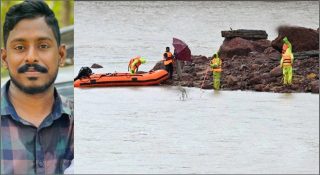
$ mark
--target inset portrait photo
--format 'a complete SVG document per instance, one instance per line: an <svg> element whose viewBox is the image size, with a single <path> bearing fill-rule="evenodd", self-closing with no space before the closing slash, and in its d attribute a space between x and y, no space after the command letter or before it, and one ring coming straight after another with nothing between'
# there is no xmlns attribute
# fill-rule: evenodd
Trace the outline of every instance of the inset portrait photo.
<svg viewBox="0 0 320 175"><path fill-rule="evenodd" d="M31 0L19 1L1 0L1 117L1 174L60 174L73 172L74 144L73 79L73 9L74 4L73 0L59 1L53 1Z"/></svg>

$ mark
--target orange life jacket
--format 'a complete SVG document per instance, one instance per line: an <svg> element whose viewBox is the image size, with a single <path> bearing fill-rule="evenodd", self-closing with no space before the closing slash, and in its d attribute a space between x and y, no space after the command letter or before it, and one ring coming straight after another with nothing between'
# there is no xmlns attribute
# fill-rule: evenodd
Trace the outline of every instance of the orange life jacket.
<svg viewBox="0 0 320 175"><path fill-rule="evenodd" d="M173 56L171 52L165 52L167 53L167 57L165 61L164 60L164 65L170 65L168 64L173 63Z"/></svg>
<svg viewBox="0 0 320 175"><path fill-rule="evenodd" d="M287 53L283 53L285 54L282 54L283 62L283 66L291 66L292 64L291 54Z"/></svg>
<svg viewBox="0 0 320 175"><path fill-rule="evenodd" d="M128 66L128 70L130 67L130 69L135 71L136 73L136 71L141 64L140 57L134 57L136 58L132 58L129 62ZM138 60L138 62L134 65L133 66L133 62L136 60Z"/></svg>
<svg viewBox="0 0 320 175"><path fill-rule="evenodd" d="M222 60L220 58L218 59L215 58L211 60L211 64L216 64L219 66L215 68L212 68L212 71L215 72L221 72L222 70L221 66L222 64ZM217 62L218 61L220 62Z"/></svg>

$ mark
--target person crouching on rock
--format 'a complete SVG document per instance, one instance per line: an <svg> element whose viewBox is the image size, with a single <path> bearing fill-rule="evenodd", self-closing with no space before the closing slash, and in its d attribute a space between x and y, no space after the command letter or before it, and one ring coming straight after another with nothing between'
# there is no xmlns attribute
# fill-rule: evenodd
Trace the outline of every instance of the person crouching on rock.
<svg viewBox="0 0 320 175"><path fill-rule="evenodd" d="M213 87L215 90L219 90L220 88L220 82L222 67L222 61L218 56L218 54L214 54L210 66L212 68L214 80L213 83Z"/></svg>
<svg viewBox="0 0 320 175"><path fill-rule="evenodd" d="M170 76L169 75L169 79L172 79L173 71L173 63L174 59L173 61L174 56L173 55L170 51L170 48L168 47L166 47L166 51L163 55L163 59L165 67L166 67L166 71L168 72Z"/></svg>
<svg viewBox="0 0 320 175"><path fill-rule="evenodd" d="M292 83L292 66L294 58L293 54L292 53L292 46L287 37L284 37L283 41L284 43L282 49L282 57L280 63L281 69L282 67L283 77L283 84L286 85L291 85Z"/></svg>
<svg viewBox="0 0 320 175"><path fill-rule="evenodd" d="M133 58L129 61L128 68L128 70L132 76L134 74L137 72L140 65L146 63L146 59L142 57L138 56L137 56Z"/></svg>

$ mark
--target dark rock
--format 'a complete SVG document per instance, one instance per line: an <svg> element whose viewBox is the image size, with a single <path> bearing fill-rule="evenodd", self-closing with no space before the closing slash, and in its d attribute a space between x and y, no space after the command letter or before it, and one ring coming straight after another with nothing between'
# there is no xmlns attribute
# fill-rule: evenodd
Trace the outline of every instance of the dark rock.
<svg viewBox="0 0 320 175"><path fill-rule="evenodd" d="M211 73L212 75L212 71L199 71L201 72L197 72L196 75L197 79L196 77L197 80L209 79L210 75Z"/></svg>
<svg viewBox="0 0 320 175"><path fill-rule="evenodd" d="M254 89L257 91L263 91L264 85L262 84L258 84L254 86Z"/></svg>
<svg viewBox="0 0 320 175"><path fill-rule="evenodd" d="M279 52L272 47L269 47L267 48L262 52L266 54L270 54L275 52L279 53L281 52Z"/></svg>
<svg viewBox="0 0 320 175"><path fill-rule="evenodd" d="M267 55L267 59L268 58L274 61L280 61L281 57L281 53L273 48L274 47L267 47L269 48L265 49L263 53Z"/></svg>
<svg viewBox="0 0 320 175"><path fill-rule="evenodd" d="M261 76L262 79L267 79L271 77L270 74L271 73L263 73Z"/></svg>
<svg viewBox="0 0 320 175"><path fill-rule="evenodd" d="M193 80L193 76L187 73L182 73L181 77L181 81L192 81Z"/></svg>
<svg viewBox="0 0 320 175"><path fill-rule="evenodd" d="M267 92L271 91L270 90L270 88L269 83L268 85L264 85L263 89L262 90L262 91Z"/></svg>
<svg viewBox="0 0 320 175"><path fill-rule="evenodd" d="M211 60L204 56L199 55L201 56L193 56L192 58L192 62L196 64L205 64L205 63L209 64L210 61Z"/></svg>
<svg viewBox="0 0 320 175"><path fill-rule="evenodd" d="M251 67L251 69L255 70L259 69L260 66L257 64L252 64Z"/></svg>
<svg viewBox="0 0 320 175"><path fill-rule="evenodd" d="M254 63L260 65L262 65L265 61L265 59L264 59L258 58L260 59L255 59Z"/></svg>
<svg viewBox="0 0 320 175"><path fill-rule="evenodd" d="M261 39L267 39L268 35L267 35L266 31L262 30L255 30L241 29L237 29L239 30L222 31L221 32L222 37L224 37L230 39L236 37L240 37L246 39L252 40Z"/></svg>
<svg viewBox="0 0 320 175"><path fill-rule="evenodd" d="M311 92L314 93L319 93L319 80L315 80L311 82Z"/></svg>
<svg viewBox="0 0 320 175"><path fill-rule="evenodd" d="M213 87L213 82L211 81L206 81L202 84L201 84L200 88L205 89L212 89Z"/></svg>
<svg viewBox="0 0 320 175"><path fill-rule="evenodd" d="M181 82L180 83L181 86L193 87L193 82L191 81L183 81Z"/></svg>
<svg viewBox="0 0 320 175"><path fill-rule="evenodd" d="M222 59L225 58L231 58L235 55L239 55L239 56L243 55L244 56L248 56L248 54L254 50L254 47L250 41L242 38L237 37L230 40L226 39L225 39L219 50L219 54Z"/></svg>
<svg viewBox="0 0 320 175"><path fill-rule="evenodd" d="M270 87L270 91L277 92L281 92L283 89L283 87L281 86L275 86L271 88Z"/></svg>
<svg viewBox="0 0 320 175"><path fill-rule="evenodd" d="M261 83L261 78L259 76L255 76L249 80L249 83L250 85L259 84Z"/></svg>
<svg viewBox="0 0 320 175"><path fill-rule="evenodd" d="M262 40L252 41L253 47L254 45L254 50L259 53L265 52L264 51L264 50L270 47L271 47L271 42L269 40L263 39Z"/></svg>
<svg viewBox="0 0 320 175"><path fill-rule="evenodd" d="M319 50L319 33L315 30L308 28L293 26L281 26L277 29L279 34L277 38L271 42L272 47L273 47L280 52L281 52L283 43L282 39L286 36L291 43L293 48L293 52L297 52L313 50Z"/></svg>
<svg viewBox="0 0 320 175"><path fill-rule="evenodd" d="M231 75L230 75L226 77L227 84L230 86L232 86L236 84L237 84L238 80L237 78Z"/></svg>
<svg viewBox="0 0 320 175"><path fill-rule="evenodd" d="M299 89L299 85L295 84L292 84L290 88L293 90L298 90Z"/></svg>
<svg viewBox="0 0 320 175"><path fill-rule="evenodd" d="M93 64L92 64L91 68L102 68L104 67L96 63L95 63Z"/></svg>
<svg viewBox="0 0 320 175"><path fill-rule="evenodd" d="M188 66L184 66L182 72L190 73L194 71L194 67L189 65Z"/></svg>
<svg viewBox="0 0 320 175"><path fill-rule="evenodd" d="M312 50L308 51L298 52L293 53L294 57L294 59L304 59L312 57L318 57L319 55L319 50Z"/></svg>
<svg viewBox="0 0 320 175"><path fill-rule="evenodd" d="M278 66L274 68L270 71L270 75L274 77L278 77L282 75L282 70L280 66L281 65Z"/></svg>
<svg viewBox="0 0 320 175"><path fill-rule="evenodd" d="M243 63L240 67L240 70L243 71L244 69L248 69L248 66L244 64Z"/></svg>
<svg viewBox="0 0 320 175"><path fill-rule="evenodd" d="M162 84L173 85L174 81L169 79L168 79L163 82L162 83Z"/></svg>
<svg viewBox="0 0 320 175"><path fill-rule="evenodd" d="M209 65L197 64L196 64L194 68L194 71L197 72L201 72L209 69Z"/></svg>

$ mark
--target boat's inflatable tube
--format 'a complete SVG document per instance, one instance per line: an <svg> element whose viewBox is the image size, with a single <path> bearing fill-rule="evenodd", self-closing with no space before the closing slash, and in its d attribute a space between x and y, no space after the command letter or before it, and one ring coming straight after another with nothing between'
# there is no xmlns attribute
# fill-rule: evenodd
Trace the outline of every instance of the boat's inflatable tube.
<svg viewBox="0 0 320 175"><path fill-rule="evenodd" d="M155 70L157 71L153 71L141 74L135 74L131 75L130 73L115 73L97 74L93 74L88 77L83 77L74 81L74 87L101 87L122 86L143 86L156 85L168 79L168 72L165 70Z"/></svg>

